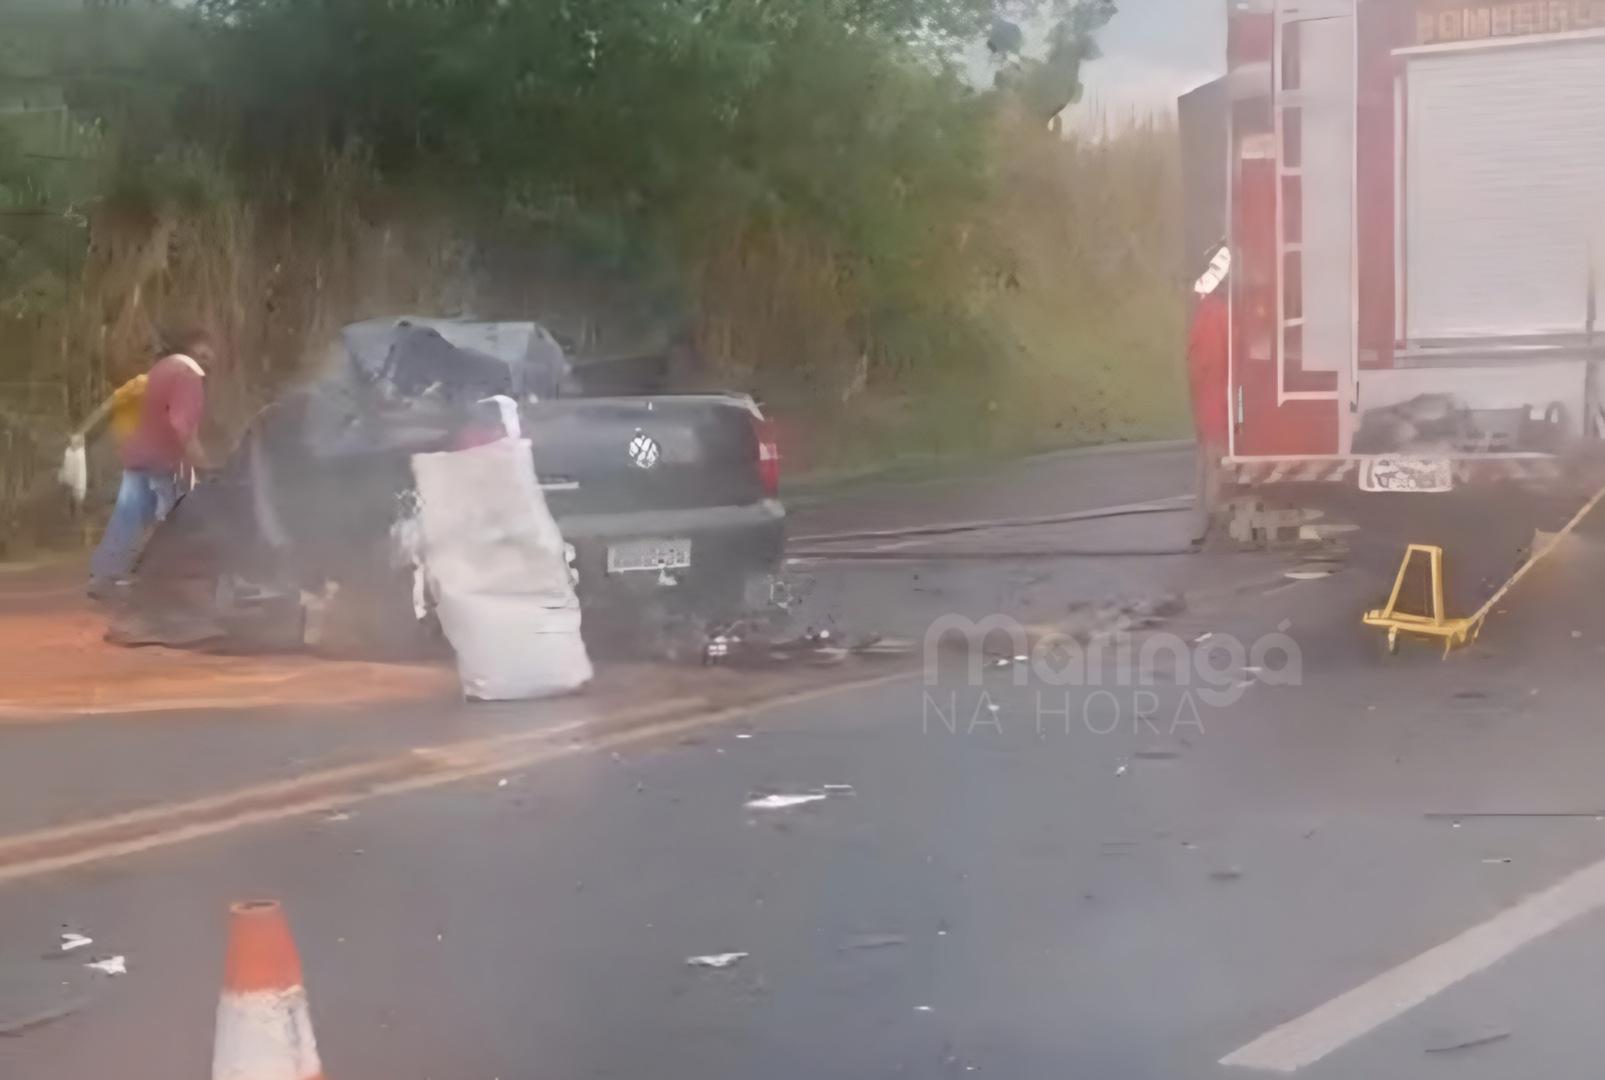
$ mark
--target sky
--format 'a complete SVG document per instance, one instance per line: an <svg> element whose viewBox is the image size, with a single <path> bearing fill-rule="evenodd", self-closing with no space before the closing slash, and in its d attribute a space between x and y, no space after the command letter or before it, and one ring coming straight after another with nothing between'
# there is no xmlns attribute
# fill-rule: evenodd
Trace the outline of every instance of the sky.
<svg viewBox="0 0 1605 1080"><path fill-rule="evenodd" d="M1087 88L1084 102L1112 113L1173 108L1176 96L1224 72L1226 0L1118 0L1119 13L1099 38L1105 56L1087 67L1082 78Z"/></svg>

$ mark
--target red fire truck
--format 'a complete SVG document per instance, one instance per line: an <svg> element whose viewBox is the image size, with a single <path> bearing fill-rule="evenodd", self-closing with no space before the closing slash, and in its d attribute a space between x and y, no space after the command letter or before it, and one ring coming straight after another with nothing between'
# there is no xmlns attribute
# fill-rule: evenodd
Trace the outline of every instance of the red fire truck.
<svg viewBox="0 0 1605 1080"><path fill-rule="evenodd" d="M1225 470L1240 486L1285 481L1342 481L1370 490L1440 491L1481 478L1532 479L1555 475L1562 450L1605 436L1605 337L1597 323L1605 280L1605 0L1229 0L1227 74L1180 99L1190 245L1201 265L1224 236L1228 252L1230 442Z"/></svg>

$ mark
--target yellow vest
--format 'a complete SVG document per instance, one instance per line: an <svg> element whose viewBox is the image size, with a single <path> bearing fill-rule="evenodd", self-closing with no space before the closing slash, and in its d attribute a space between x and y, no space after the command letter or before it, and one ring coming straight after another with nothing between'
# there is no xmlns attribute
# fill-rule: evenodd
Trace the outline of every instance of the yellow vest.
<svg viewBox="0 0 1605 1080"><path fill-rule="evenodd" d="M133 434L138 427L147 384L147 375L142 373L129 380L117 388L112 395L112 406L110 416L110 427L115 440L120 444Z"/></svg>

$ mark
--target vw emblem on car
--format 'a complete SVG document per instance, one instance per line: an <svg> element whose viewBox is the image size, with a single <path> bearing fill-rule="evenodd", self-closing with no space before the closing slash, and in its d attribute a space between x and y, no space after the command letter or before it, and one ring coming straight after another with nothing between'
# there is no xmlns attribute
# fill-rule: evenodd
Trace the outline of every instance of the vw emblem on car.
<svg viewBox="0 0 1605 1080"><path fill-rule="evenodd" d="M657 442L649 436L638 432L630 443L628 453L632 464L641 469L652 469L657 463L660 456L660 448Z"/></svg>

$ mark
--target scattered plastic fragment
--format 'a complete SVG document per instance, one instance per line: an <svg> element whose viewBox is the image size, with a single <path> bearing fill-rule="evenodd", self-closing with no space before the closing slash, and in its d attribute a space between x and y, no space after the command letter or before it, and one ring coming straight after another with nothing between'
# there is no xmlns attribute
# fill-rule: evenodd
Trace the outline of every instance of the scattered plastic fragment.
<svg viewBox="0 0 1605 1080"><path fill-rule="evenodd" d="M61 937L60 951L66 953L93 944L93 939L81 934L70 932L62 932Z"/></svg>
<svg viewBox="0 0 1605 1080"><path fill-rule="evenodd" d="M91 962L84 965L88 969L98 971L110 976L122 975L127 973L126 958L122 954L99 961Z"/></svg>
<svg viewBox="0 0 1605 1080"><path fill-rule="evenodd" d="M689 957L686 962L690 966L714 969L724 969L749 956L749 952L732 952L721 954L714 954Z"/></svg>
<svg viewBox="0 0 1605 1080"><path fill-rule="evenodd" d="M841 951L858 950L866 950L905 945L908 941L907 936L891 934L865 934L851 938L841 946Z"/></svg>
<svg viewBox="0 0 1605 1080"><path fill-rule="evenodd" d="M750 800L745 805L751 809L786 809L796 806L828 799L828 794L824 792L803 794L774 794Z"/></svg>
<svg viewBox="0 0 1605 1080"><path fill-rule="evenodd" d="M1121 764L1116 768L1115 773L1117 777L1126 775L1129 770L1129 766L1125 764Z"/></svg>
<svg viewBox="0 0 1605 1080"><path fill-rule="evenodd" d="M933 1007L929 1005L918 1005L914 1007L917 1012L929 1013L933 1011Z"/></svg>

